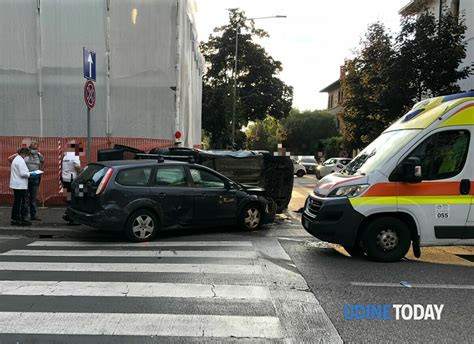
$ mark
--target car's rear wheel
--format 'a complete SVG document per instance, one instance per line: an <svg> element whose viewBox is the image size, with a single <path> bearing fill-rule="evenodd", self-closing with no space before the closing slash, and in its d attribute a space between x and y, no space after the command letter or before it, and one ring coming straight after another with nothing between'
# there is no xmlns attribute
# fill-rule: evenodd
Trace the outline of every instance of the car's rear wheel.
<svg viewBox="0 0 474 344"><path fill-rule="evenodd" d="M239 221L240 223L240 227L245 230L251 231L253 230L257 230L261 225L262 220L262 216L260 208L256 204L252 204L247 206L246 206L241 213Z"/></svg>
<svg viewBox="0 0 474 344"><path fill-rule="evenodd" d="M303 177L305 173L304 172L303 170L298 170L296 174L298 178L299 177Z"/></svg>
<svg viewBox="0 0 474 344"><path fill-rule="evenodd" d="M410 230L404 222L394 217L383 217L371 221L367 226L362 236L362 248L363 250L371 260L382 262L397 262L405 256L409 249L411 241Z"/></svg>
<svg viewBox="0 0 474 344"><path fill-rule="evenodd" d="M150 211L145 209L141 209L134 212L129 218L126 224L125 229L125 233L128 240L135 242L142 242L152 240L156 234L158 228L158 224L157 217Z"/></svg>

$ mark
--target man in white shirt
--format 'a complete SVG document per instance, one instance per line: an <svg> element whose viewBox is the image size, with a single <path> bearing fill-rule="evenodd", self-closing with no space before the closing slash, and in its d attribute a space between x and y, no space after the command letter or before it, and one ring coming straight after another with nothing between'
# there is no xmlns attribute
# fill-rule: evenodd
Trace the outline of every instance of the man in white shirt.
<svg viewBox="0 0 474 344"><path fill-rule="evenodd" d="M65 154L62 160L62 164L61 179L63 186L67 191L66 205L69 205L71 197L71 184L73 180L77 177L77 174L81 172L81 165L79 156L80 150L80 145L76 143L68 144L68 149ZM67 221L69 225L74 225L73 221L68 217L66 211L63 216L63 219Z"/></svg>
<svg viewBox="0 0 474 344"><path fill-rule="evenodd" d="M18 155L13 160L11 165L10 186L14 194L14 202L11 215L11 224L24 226L31 225L31 222L27 221L22 213L22 208L26 206L28 185L28 178L31 176L36 176L37 174L33 172L30 172L25 162L25 158L30 155L30 150L27 148L22 148L18 151Z"/></svg>

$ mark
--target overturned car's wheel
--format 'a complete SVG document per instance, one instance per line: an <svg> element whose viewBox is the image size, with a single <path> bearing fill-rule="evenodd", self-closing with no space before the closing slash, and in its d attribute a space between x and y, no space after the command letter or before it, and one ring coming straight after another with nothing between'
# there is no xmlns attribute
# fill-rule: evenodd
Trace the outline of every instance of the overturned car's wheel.
<svg viewBox="0 0 474 344"><path fill-rule="evenodd" d="M262 216L260 208L256 204L252 204L247 206L242 210L239 221L239 224L242 229L250 231L258 229L261 225L262 220Z"/></svg>
<svg viewBox="0 0 474 344"><path fill-rule="evenodd" d="M367 226L362 236L362 248L363 250L371 260L382 262L397 262L405 256L409 249L411 241L410 231L406 224L402 221L393 217L383 217L371 221Z"/></svg>
<svg viewBox="0 0 474 344"><path fill-rule="evenodd" d="M141 209L134 212L129 218L125 226L125 234L128 240L135 242L142 242L152 240L156 234L158 227L158 222L156 216L152 212L145 209Z"/></svg>

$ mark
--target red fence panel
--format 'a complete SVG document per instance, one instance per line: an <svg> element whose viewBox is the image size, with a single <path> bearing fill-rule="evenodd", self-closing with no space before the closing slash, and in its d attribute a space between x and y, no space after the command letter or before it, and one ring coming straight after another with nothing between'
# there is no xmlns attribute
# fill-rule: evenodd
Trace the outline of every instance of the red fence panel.
<svg viewBox="0 0 474 344"><path fill-rule="evenodd" d="M23 145L28 145L33 140L39 142L39 150L43 155L45 159L44 173L38 194L38 200L40 205L59 205L64 204L65 195L60 181L61 165L61 161L68 144L71 140L81 143L84 148L84 155L87 150L86 144L87 140L83 137L12 137L0 136L0 204L11 204L13 199L11 189L9 188L10 176L10 164L7 159L10 155L14 153ZM98 149L112 148L116 144L126 145L146 151L146 152L153 148L174 146L174 141L167 139L123 138L116 138L98 137L92 139L92 160L96 162L96 153ZM86 166L86 155L80 157L82 166Z"/></svg>

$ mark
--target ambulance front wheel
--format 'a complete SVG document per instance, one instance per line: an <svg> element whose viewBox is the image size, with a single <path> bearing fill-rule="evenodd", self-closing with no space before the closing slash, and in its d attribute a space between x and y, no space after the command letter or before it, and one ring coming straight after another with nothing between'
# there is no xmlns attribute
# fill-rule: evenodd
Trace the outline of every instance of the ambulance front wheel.
<svg viewBox="0 0 474 344"><path fill-rule="evenodd" d="M402 221L393 217L381 217L383 218L378 218L368 223L362 235L362 248L363 250L371 260L382 262L397 262L405 256L409 249L411 241L409 227Z"/></svg>

